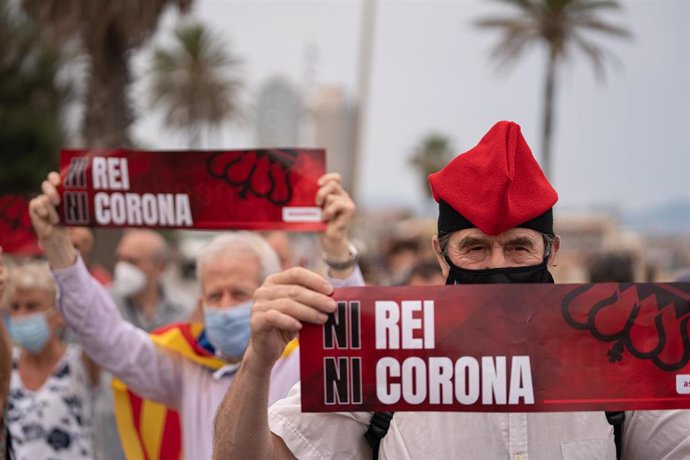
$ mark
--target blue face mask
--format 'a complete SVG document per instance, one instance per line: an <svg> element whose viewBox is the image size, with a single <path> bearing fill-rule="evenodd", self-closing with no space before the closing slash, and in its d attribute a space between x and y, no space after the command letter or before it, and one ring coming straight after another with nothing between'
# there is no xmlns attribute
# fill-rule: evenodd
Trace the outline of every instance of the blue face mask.
<svg viewBox="0 0 690 460"><path fill-rule="evenodd" d="M8 331L13 341L22 348L32 353L36 353L42 350L48 342L51 336L51 332L47 322L46 312L37 313L20 317L10 317L8 325Z"/></svg>
<svg viewBox="0 0 690 460"><path fill-rule="evenodd" d="M230 307L216 307L204 306L204 313L205 326L209 342L213 345L216 350L225 358L241 358L248 344L250 335L250 316L252 301Z"/></svg>

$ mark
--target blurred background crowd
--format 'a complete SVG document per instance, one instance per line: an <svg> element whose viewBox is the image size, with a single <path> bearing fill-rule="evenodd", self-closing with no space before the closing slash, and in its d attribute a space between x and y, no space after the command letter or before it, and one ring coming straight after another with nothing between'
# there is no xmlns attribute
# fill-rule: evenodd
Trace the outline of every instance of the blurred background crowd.
<svg viewBox="0 0 690 460"><path fill-rule="evenodd" d="M498 118L519 121L540 163L562 197L555 211L555 228L562 241L559 263L552 271L557 282L690 280L690 22L690 3L677 0L549 0L361 1L99 0L0 0L0 195L34 195L47 172L57 168L60 148L223 149L290 146L327 148L328 170L340 173L359 210L351 232L368 285L443 284L430 241L436 230L435 207L425 176L439 169ZM95 277L110 289L124 318L147 332L172 322L200 318L195 259L214 232L133 230L128 232L74 228L70 236ZM262 234L276 251L284 268L299 265L323 272L325 268L316 235L274 231ZM41 255L6 252L2 257L11 274ZM53 293L40 276L28 274L27 286ZM100 446L103 458L116 458L117 446ZM97 436L101 443L119 442L114 431ZM107 415L109 400L100 398L95 412ZM5 298L2 318L11 314ZM96 429L115 429L105 422Z"/></svg>

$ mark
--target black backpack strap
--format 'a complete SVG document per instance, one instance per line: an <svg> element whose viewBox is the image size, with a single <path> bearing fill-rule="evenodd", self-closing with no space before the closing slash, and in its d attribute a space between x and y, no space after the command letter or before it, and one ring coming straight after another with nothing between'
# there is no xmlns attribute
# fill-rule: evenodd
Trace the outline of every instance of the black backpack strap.
<svg viewBox="0 0 690 460"><path fill-rule="evenodd" d="M14 460L15 458L14 452L11 441L11 438L8 427L6 425L3 429L4 433L1 434L5 436L5 442L3 451L1 454L3 460Z"/></svg>
<svg viewBox="0 0 690 460"><path fill-rule="evenodd" d="M373 459L376 460L378 459L379 448L381 440L387 433L389 429L391 421L393 417L394 412L375 412L372 416L370 423L367 430L364 435L365 439L372 448L373 452Z"/></svg>
<svg viewBox="0 0 690 460"><path fill-rule="evenodd" d="M616 449L616 456L617 460L621 460L622 450L622 429L625 418L625 412L605 412L606 417L609 424L613 426L614 434L614 438Z"/></svg>

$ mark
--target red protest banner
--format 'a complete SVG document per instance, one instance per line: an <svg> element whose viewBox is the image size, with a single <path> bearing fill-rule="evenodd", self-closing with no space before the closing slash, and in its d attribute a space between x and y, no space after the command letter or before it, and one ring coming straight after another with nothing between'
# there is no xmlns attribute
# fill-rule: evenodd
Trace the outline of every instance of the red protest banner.
<svg viewBox="0 0 690 460"><path fill-rule="evenodd" d="M62 150L60 162L62 181L60 215L66 225L110 227L140 227L214 229L280 229L314 231L325 229L315 200L318 179L325 171L325 153L318 149L273 149L230 151L139 151L118 149L105 151L85 150Z"/></svg>
<svg viewBox="0 0 690 460"><path fill-rule="evenodd" d="M604 283L600 284L478 285L432 287L348 288L335 290L338 309L324 326L309 324L300 331L302 408L303 412L353 411L428 411L529 412L690 408L690 342L688 333L690 314L690 283L624 284Z"/></svg>
<svg viewBox="0 0 690 460"><path fill-rule="evenodd" d="M43 253L38 244L37 237L31 224L28 208L29 204L29 199L23 196L13 195L0 196L0 245L5 253L15 253L27 255L35 255Z"/></svg>

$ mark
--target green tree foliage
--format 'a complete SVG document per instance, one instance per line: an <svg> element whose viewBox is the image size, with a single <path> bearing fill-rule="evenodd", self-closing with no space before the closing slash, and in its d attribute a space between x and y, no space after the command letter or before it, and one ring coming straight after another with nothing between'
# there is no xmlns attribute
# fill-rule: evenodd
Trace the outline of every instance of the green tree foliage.
<svg viewBox="0 0 690 460"><path fill-rule="evenodd" d="M61 63L61 56L58 50L40 41L35 25L26 18L12 11L5 0L0 0L0 86L0 194L34 192L39 189L40 182L49 171L57 168L58 154L64 135L60 117L61 108L69 94L68 86L58 84L57 76Z"/></svg>
<svg viewBox="0 0 690 460"><path fill-rule="evenodd" d="M494 49L492 56L502 65L518 59L526 48L536 43L544 44L548 54L545 74L542 129L542 166L547 176L551 178L552 146L552 137L555 114L554 110L557 66L563 60L571 55L574 50L579 50L590 59L598 76L604 77L604 64L607 54L603 48L588 37L598 34L604 36L629 37L630 33L626 28L610 23L601 16L602 12L620 10L620 3L616 0L498 0L512 7L514 14L507 16L496 16L479 20L475 23L482 28L498 29L503 36Z"/></svg>
<svg viewBox="0 0 690 460"><path fill-rule="evenodd" d="M89 69L82 134L86 146L94 148L127 147L131 145L128 129L134 119L133 111L127 97L127 92L131 79L129 54L143 44L156 29L160 16L167 6L175 5L184 12L189 8L193 0L21 0L22 7L37 23L46 37L57 43L78 43L89 59Z"/></svg>
<svg viewBox="0 0 690 460"><path fill-rule="evenodd" d="M175 131L182 131L186 133L191 147L200 147L201 135L204 130L210 131L219 127L223 122L235 120L240 116L238 94L242 84L236 73L240 60L228 51L226 45L201 24L192 24L179 27L175 32L175 44L170 48L159 48L154 51L152 71L151 106L164 108L166 128Z"/></svg>
<svg viewBox="0 0 690 460"><path fill-rule="evenodd" d="M415 169L419 175L420 183L424 190L427 197L431 197L431 190L428 184L428 175L436 172L442 169L454 155L454 150L448 137L438 133L431 133L423 138L415 149L413 155L410 159L410 163Z"/></svg>

